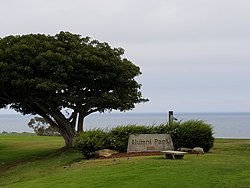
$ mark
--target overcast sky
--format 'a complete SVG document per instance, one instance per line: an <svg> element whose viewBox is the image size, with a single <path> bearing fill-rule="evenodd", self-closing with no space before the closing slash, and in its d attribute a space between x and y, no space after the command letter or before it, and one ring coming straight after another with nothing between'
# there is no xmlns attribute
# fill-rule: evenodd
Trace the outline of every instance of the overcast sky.
<svg viewBox="0 0 250 188"><path fill-rule="evenodd" d="M250 112L250 0L104 0L0 0L0 37L33 33L41 33L54 35L60 31L68 31L93 38L103 42L108 42L111 46L125 49L125 57L140 67L143 74L137 79L142 85L143 96L150 99L148 103L137 105L134 112L166 112L170 110L177 112Z"/></svg>

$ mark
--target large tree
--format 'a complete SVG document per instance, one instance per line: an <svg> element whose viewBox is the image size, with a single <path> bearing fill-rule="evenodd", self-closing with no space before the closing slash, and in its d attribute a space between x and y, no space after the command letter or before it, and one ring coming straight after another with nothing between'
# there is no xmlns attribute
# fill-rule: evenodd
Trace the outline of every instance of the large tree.
<svg viewBox="0 0 250 188"><path fill-rule="evenodd" d="M39 34L33 34L18 36L8 36L4 38L0 38L0 108L9 107L23 114L38 114L44 118L53 126L58 128L65 141L65 146L69 147L73 146L73 141L76 131L83 131L83 126L84 118L90 114L96 112L101 112L115 110L126 111L134 108L136 103L144 102L148 100L143 98L140 91L141 86L134 78L141 74L139 67L135 65L130 61L122 57L124 50L120 48L113 48L106 43L102 43L96 40L92 40L88 37L82 37L78 35L67 32L61 32L54 36Z"/></svg>

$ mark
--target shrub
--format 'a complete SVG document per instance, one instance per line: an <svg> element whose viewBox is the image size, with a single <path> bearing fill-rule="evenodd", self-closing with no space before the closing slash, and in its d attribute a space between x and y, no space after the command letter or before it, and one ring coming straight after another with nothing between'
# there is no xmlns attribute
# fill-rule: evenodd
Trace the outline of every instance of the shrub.
<svg viewBox="0 0 250 188"><path fill-rule="evenodd" d="M201 120L188 120L190 121L182 122L174 122L172 126L168 125L167 127L167 131L171 136L174 144L174 148L177 149L180 147L189 147L187 148L202 147L206 153L207 152L213 147L214 138L213 135L213 129L211 125Z"/></svg>
<svg viewBox="0 0 250 188"><path fill-rule="evenodd" d="M124 126L121 126L115 127L110 130L108 134L108 145L110 149L113 149L122 152L126 152L127 150L128 140L130 135L133 134L157 134L162 133L164 129L163 126L164 125L156 126L151 126L133 125L128 125Z"/></svg>
<svg viewBox="0 0 250 188"><path fill-rule="evenodd" d="M152 128L151 134L164 134L168 133L168 126L165 124L161 124L159 125L150 127Z"/></svg>
<svg viewBox="0 0 250 188"><path fill-rule="evenodd" d="M78 149L86 158L90 158L94 156L95 152L95 151L106 148L107 144L107 133L100 129L95 129L93 130L88 131L78 134L80 135L77 135L74 141L75 145Z"/></svg>
<svg viewBox="0 0 250 188"><path fill-rule="evenodd" d="M162 124L157 126L128 125L115 127L106 132L100 129L91 130L80 134L76 137L75 142L76 147L80 150L82 154L88 158L92 157L95 151L102 149L113 149L120 152L126 152L128 143L129 136L132 134L163 134L167 133L171 135L174 145L175 149L178 149L180 147L189 147L187 148L202 147L206 153L208 151L212 148L214 141L212 127L211 125L201 120L191 120L184 122L175 122L171 125Z"/></svg>

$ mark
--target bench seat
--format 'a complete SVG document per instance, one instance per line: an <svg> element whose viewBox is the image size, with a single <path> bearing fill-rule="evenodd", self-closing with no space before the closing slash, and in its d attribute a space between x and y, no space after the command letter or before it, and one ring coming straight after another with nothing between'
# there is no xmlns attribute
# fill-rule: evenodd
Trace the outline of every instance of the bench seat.
<svg viewBox="0 0 250 188"><path fill-rule="evenodd" d="M168 150L166 151L160 151L165 154L166 159L183 159L184 155L188 153L187 152L177 151Z"/></svg>

